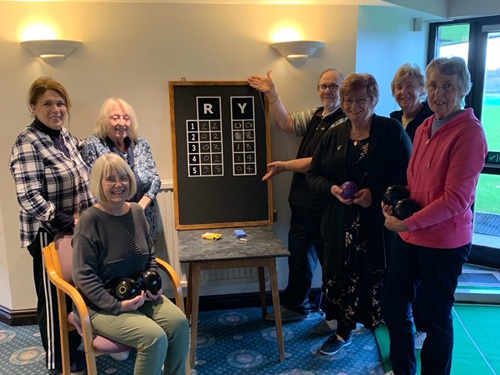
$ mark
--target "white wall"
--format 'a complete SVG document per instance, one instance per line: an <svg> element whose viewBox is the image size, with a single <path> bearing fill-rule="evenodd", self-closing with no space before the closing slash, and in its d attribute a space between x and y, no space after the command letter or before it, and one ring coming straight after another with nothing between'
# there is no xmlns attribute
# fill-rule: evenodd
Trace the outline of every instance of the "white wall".
<svg viewBox="0 0 500 375"><path fill-rule="evenodd" d="M135 107L140 121L140 134L149 140L163 180L172 179L169 112L167 85L169 80L244 80L251 74L262 74L272 68L282 98L290 110L297 110L317 104L316 83L321 70L333 66L347 72L355 69L357 8L344 6L192 5L170 4L22 2L0 2L0 71L2 75L0 89L0 109L3 133L0 139L0 242L0 306L15 310L35 307L35 297L31 273L31 260L26 250L19 247L18 232L18 210L13 182L7 167L11 147L17 134L31 122L26 103L26 93L31 82L41 75L49 75L63 83L69 91L73 102L70 129L77 137L85 137L92 133L97 112L102 102L109 96L122 96ZM21 27L27 20L49 19L60 28L62 38L84 41L83 47L61 62L51 65L33 56L19 45ZM294 65L279 56L269 45L272 30L286 22L294 24L303 30L303 38L326 41L325 48L304 62ZM287 199L290 175L277 177L274 186L275 207L280 211L275 228L285 242L289 219ZM273 159L294 158L297 148L297 140L273 129ZM281 285L286 277L286 267L281 267Z"/></svg>
<svg viewBox="0 0 500 375"><path fill-rule="evenodd" d="M384 0L388 3L398 5L404 8L412 9L418 11L431 15L441 17L447 17L448 15L449 3L457 0L417 0L419 1L411 0ZM424 15L420 15L420 18L428 18Z"/></svg>
<svg viewBox="0 0 500 375"><path fill-rule="evenodd" d="M389 116L390 112L399 108L392 96L390 84L397 69L405 62L415 63L419 65L423 72L425 68L428 36L428 25L424 23L423 31L413 31L413 17L405 11L397 8L387 8L362 6L359 11L357 42L356 71L359 73L368 72L374 75L379 85L380 93L380 99L375 111L378 115Z"/></svg>
<svg viewBox="0 0 500 375"><path fill-rule="evenodd" d="M496 0L479 0L475 1L465 0L450 0L448 14L449 18L479 17L486 16L496 15L500 15L500 1Z"/></svg>

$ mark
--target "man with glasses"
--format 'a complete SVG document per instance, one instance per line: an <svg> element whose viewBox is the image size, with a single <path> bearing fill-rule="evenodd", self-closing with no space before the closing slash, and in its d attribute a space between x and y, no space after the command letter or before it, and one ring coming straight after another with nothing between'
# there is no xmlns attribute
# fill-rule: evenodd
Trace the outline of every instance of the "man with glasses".
<svg viewBox="0 0 500 375"><path fill-rule="evenodd" d="M288 239L288 246L291 255L288 259L289 272L288 279L288 284L282 299L281 313L283 321L291 321L305 319L310 312L309 296L312 280L318 259L322 265L323 257L324 241L320 233L320 227L323 211L323 197L310 189L305 179L305 174L309 168L312 156L323 135L332 126L345 117L340 107L339 88L345 76L336 69L327 69L320 76L317 88L322 105L300 112L288 112L279 95L270 71L266 76L253 76L248 79L249 85L265 94L272 114L281 130L303 137L296 159L284 161L274 161L268 165L269 170L262 180L267 180L284 171L294 171L289 197L289 201L292 214ZM335 321L328 322L324 321L315 327L315 332L321 335L330 335L335 328ZM268 314L265 319L274 320L274 314Z"/></svg>

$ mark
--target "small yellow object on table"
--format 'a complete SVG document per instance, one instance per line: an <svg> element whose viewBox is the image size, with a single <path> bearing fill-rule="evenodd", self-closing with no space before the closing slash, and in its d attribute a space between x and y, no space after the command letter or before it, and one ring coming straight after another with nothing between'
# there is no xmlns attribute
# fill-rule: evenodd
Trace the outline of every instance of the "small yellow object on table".
<svg viewBox="0 0 500 375"><path fill-rule="evenodd" d="M218 239L222 238L222 234L218 233L206 232L207 233L203 233L201 237L203 238L201 239L214 240L220 240Z"/></svg>

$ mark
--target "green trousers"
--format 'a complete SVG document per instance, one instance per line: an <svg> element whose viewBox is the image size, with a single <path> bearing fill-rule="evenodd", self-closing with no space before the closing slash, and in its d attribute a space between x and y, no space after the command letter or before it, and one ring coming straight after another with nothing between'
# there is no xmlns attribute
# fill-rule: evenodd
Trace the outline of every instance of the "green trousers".
<svg viewBox="0 0 500 375"><path fill-rule="evenodd" d="M96 313L92 318L93 331L98 334L137 349L137 355L134 370L134 375L160 375L164 364L164 375L185 375L187 358L189 347L189 323L184 313L164 295L154 301L147 301L136 311L126 312L115 315L105 312Z"/></svg>

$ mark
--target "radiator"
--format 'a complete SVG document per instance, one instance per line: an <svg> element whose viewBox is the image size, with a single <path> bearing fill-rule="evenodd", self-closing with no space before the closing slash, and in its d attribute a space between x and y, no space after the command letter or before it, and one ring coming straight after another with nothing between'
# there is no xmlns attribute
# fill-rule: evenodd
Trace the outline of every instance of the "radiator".
<svg viewBox="0 0 500 375"><path fill-rule="evenodd" d="M179 264L179 251L177 230L175 228L174 206L173 181L162 181L160 191L157 196L157 200L159 215L157 226L157 233L156 252L159 257L167 261L176 271L180 276L183 288L187 288L187 266ZM233 269L211 270L202 271L201 276L201 294L217 294L238 293L254 291L258 291L258 272L256 268L237 268Z"/></svg>

